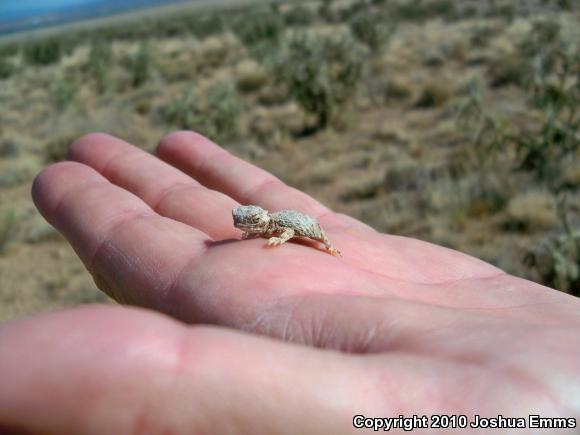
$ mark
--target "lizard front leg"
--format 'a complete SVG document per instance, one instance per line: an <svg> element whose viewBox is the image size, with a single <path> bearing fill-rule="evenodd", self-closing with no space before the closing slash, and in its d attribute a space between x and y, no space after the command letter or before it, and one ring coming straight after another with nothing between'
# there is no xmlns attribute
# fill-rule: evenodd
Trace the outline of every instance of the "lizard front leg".
<svg viewBox="0 0 580 435"><path fill-rule="evenodd" d="M268 239L268 246L276 246L281 244L289 240L293 237L295 233L294 229L290 228L284 228L282 232L280 233L278 237L272 237Z"/></svg>

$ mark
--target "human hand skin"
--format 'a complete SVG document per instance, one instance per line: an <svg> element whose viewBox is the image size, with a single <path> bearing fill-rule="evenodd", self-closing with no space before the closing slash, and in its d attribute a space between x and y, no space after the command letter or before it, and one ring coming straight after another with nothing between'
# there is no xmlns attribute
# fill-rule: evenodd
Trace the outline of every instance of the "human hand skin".
<svg viewBox="0 0 580 435"><path fill-rule="evenodd" d="M286 185L268 173L237 158L198 134L178 131L162 139L154 157L114 137L97 133L82 137L70 147L69 160L46 168L36 179L31 194L40 212L67 238L101 289L121 303L143 308L92 306L20 319L0 325L0 432L74 434L130 433L215 434L341 434L361 432L352 427L353 416L384 417L443 414L520 417L536 414L546 417L580 418L580 299L506 274L494 267L464 254L414 239L381 234L353 218L332 212L309 196ZM269 210L296 209L316 217L344 258L330 256L314 243L294 241L269 249L264 239L238 240L241 232L232 226L231 210L239 204L257 204ZM532 429L484 431L488 433L538 433ZM466 429L429 430L424 433L467 433ZM579 433L577 429L557 430L561 433Z"/></svg>

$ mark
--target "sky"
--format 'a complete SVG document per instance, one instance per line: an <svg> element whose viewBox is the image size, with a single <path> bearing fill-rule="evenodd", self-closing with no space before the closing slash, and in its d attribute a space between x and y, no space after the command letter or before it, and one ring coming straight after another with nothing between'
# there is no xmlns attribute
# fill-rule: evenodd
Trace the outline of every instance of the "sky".
<svg viewBox="0 0 580 435"><path fill-rule="evenodd" d="M106 3L107 0L0 0L0 21L22 18L54 11L62 11L69 7L91 7L98 6L99 3Z"/></svg>
<svg viewBox="0 0 580 435"><path fill-rule="evenodd" d="M18 31L49 26L84 19L107 15L117 12L121 12L146 6L175 2L180 0L50 0L0 0L0 34L12 33Z"/></svg>

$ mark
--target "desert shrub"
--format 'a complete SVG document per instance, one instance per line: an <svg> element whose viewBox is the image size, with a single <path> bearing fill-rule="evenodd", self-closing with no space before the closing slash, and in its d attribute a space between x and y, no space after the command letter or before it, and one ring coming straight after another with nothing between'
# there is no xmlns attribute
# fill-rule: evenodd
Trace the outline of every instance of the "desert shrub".
<svg viewBox="0 0 580 435"><path fill-rule="evenodd" d="M318 10L318 14L321 18L327 22L331 23L337 21L337 15L332 5L333 0L322 0L319 6Z"/></svg>
<svg viewBox="0 0 580 435"><path fill-rule="evenodd" d="M213 86L202 94L191 90L176 98L167 105L161 109L161 115L165 123L177 128L195 130L218 141L227 140L235 136L238 131L238 119L242 109L241 103L234 89L231 85L219 83Z"/></svg>
<svg viewBox="0 0 580 435"><path fill-rule="evenodd" d="M70 104L73 100L75 96L76 92L76 87L70 82L72 81L62 78L55 81L52 86L50 90L50 95L53 105L59 110L65 110Z"/></svg>
<svg viewBox="0 0 580 435"><path fill-rule="evenodd" d="M265 10L263 11L257 11L254 13L246 14L238 18L233 27L234 32L246 46L251 47L258 45L271 44L276 44L280 39L284 29L284 23L280 15L271 11Z"/></svg>
<svg viewBox="0 0 580 435"><path fill-rule="evenodd" d="M492 26L486 25L474 28L469 38L470 44L474 47L480 48L484 48L488 46L490 42L497 34L497 28Z"/></svg>
<svg viewBox="0 0 580 435"><path fill-rule="evenodd" d="M580 255L580 238L572 223L569 199L579 187L566 178L566 167L575 163L580 149L580 113L577 109L580 105L580 51L578 47L564 43L559 37L559 25L543 21L535 24L527 39L520 47L521 52L530 58L530 74L523 83L530 103L536 107L538 118L532 123L520 123L499 128L497 123L489 122L486 129L495 139L496 146L489 147L490 152L499 153L515 151L513 170L527 174L536 185L547 190L552 195L560 226L560 235L551 241L545 251L550 253L547 257L551 265L547 273L538 261L529 259L538 257L533 248L527 257L528 263L543 278L545 283L570 292L578 292L577 266ZM562 275L568 278L555 278Z"/></svg>
<svg viewBox="0 0 580 435"><path fill-rule="evenodd" d="M199 17L195 17L195 19L191 20L190 25L191 30L196 37L201 38L222 33L225 29L225 23L224 19L220 13L214 13L216 14L207 15Z"/></svg>
<svg viewBox="0 0 580 435"><path fill-rule="evenodd" d="M460 130L466 132L469 138L469 142L474 146L476 160L470 164L480 169L485 168L490 158L498 150L502 149L505 139L503 127L501 123L488 113L483 103L482 98L481 87L474 81L467 83L467 97L457 110L457 123Z"/></svg>
<svg viewBox="0 0 580 435"><path fill-rule="evenodd" d="M195 110L193 90L190 90L174 98L165 106L161 108L161 115L165 123L178 127L178 128L191 129L191 126L195 124L197 120L197 114Z"/></svg>
<svg viewBox="0 0 580 435"><path fill-rule="evenodd" d="M150 77L152 69L152 63L150 47L149 43L147 41L143 41L139 46L137 53L129 59L129 69L132 77L131 82L133 87L138 87L144 84Z"/></svg>
<svg viewBox="0 0 580 435"><path fill-rule="evenodd" d="M16 157L19 153L19 146L16 140L8 137L0 138L0 157L5 158L9 158Z"/></svg>
<svg viewBox="0 0 580 435"><path fill-rule="evenodd" d="M315 21L315 16L313 12L309 8L302 5L297 5L288 10L284 15L284 21L286 25L293 26L306 26L311 24Z"/></svg>
<svg viewBox="0 0 580 435"><path fill-rule="evenodd" d="M49 141L46 146L44 150L44 159L47 164L63 161L66 157L68 150L70 146L81 134L63 134L65 135L58 136Z"/></svg>
<svg viewBox="0 0 580 435"><path fill-rule="evenodd" d="M428 82L423 88L415 104L415 107L420 108L430 108L437 107L441 106L447 102L450 96L448 90L443 86L435 82Z"/></svg>
<svg viewBox="0 0 580 435"><path fill-rule="evenodd" d="M275 70L275 74L288 88L289 93L305 111L316 116L317 120L316 128L325 128L354 94L362 73L364 58L364 51L350 36L324 36L310 37L304 34L292 36L281 51Z"/></svg>
<svg viewBox="0 0 580 435"><path fill-rule="evenodd" d="M527 253L524 259L525 264L535 272L538 280L552 287L576 296L580 296L580 251L578 247L580 246L580 231L576 230L569 234L560 234L556 236L548 236L541 242Z"/></svg>
<svg viewBox="0 0 580 435"><path fill-rule="evenodd" d="M15 66L11 61L2 57L0 57L0 79L6 79L10 77L16 71L16 67Z"/></svg>
<svg viewBox="0 0 580 435"><path fill-rule="evenodd" d="M59 62L63 54L64 48L61 39L55 37L40 40L30 41L23 46L23 53L24 59L29 63L35 65L47 65Z"/></svg>
<svg viewBox="0 0 580 435"><path fill-rule="evenodd" d="M20 226L20 223L15 211L13 210L5 210L0 213L0 254L4 252L11 241L15 239Z"/></svg>
<svg viewBox="0 0 580 435"><path fill-rule="evenodd" d="M394 3L390 9L391 15L397 20L422 21L438 17L448 20L454 20L460 18L461 14L456 4L451 0L435 0L431 1L415 0L410 1L402 1Z"/></svg>
<svg viewBox="0 0 580 435"><path fill-rule="evenodd" d="M385 171L383 183L387 191L415 191L424 190L430 182L430 176L428 170L425 166L414 160L411 160L402 162L395 167Z"/></svg>
<svg viewBox="0 0 580 435"><path fill-rule="evenodd" d="M468 199L465 210L468 216L479 219L492 215L504 209L508 202L508 193L503 182L491 174L477 174L473 179L473 183L469 185L467 195Z"/></svg>
<svg viewBox="0 0 580 435"><path fill-rule="evenodd" d="M97 38L92 41L87 66L88 72L95 84L99 94L105 92L108 86L109 73L113 57L113 54L111 41L101 38Z"/></svg>
<svg viewBox="0 0 580 435"><path fill-rule="evenodd" d="M513 4L507 3L501 3L493 1L494 2L490 2L483 15L488 18L499 18L504 20L508 23L512 23L516 16L516 9Z"/></svg>
<svg viewBox="0 0 580 435"><path fill-rule="evenodd" d="M191 28L190 24L187 20L188 17L182 17L176 16L171 19L164 19L156 20L150 26L154 31L157 35L164 37L173 37L189 33ZM142 37L138 39L144 39Z"/></svg>
<svg viewBox="0 0 580 435"><path fill-rule="evenodd" d="M390 23L384 16L373 9L360 12L349 21L349 25L352 33L358 40L366 45L371 51L375 52L382 48L390 39L395 29L394 24Z"/></svg>
<svg viewBox="0 0 580 435"><path fill-rule="evenodd" d="M341 8L337 9L338 17L341 22L347 22L355 16L359 14L363 13L369 9L370 5L367 0L356 0L349 3L343 4Z"/></svg>
<svg viewBox="0 0 580 435"><path fill-rule="evenodd" d="M0 58L3 57L8 57L16 55L19 51L19 47L17 43L10 43L6 44L0 45Z"/></svg>
<svg viewBox="0 0 580 435"><path fill-rule="evenodd" d="M514 132L509 139L515 143L519 159L518 169L530 172L539 183L546 184L554 192L561 192L567 188L564 182L562 168L565 162L574 157L580 148L580 114L577 109L580 104L580 49L557 42L559 32L556 27L544 22L533 27L531 39L535 42L527 46L531 55L531 76L526 87L531 102L541 111L542 121L534 126Z"/></svg>
<svg viewBox="0 0 580 435"><path fill-rule="evenodd" d="M556 21L546 19L533 22L532 28L527 36L518 46L519 49L524 56L530 57L534 57L541 55L544 59L550 63L560 47L560 41L561 31L560 24Z"/></svg>

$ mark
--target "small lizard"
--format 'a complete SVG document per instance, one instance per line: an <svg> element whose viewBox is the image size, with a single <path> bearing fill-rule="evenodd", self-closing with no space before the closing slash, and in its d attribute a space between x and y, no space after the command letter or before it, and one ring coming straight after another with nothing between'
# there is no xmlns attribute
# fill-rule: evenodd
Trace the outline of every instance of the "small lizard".
<svg viewBox="0 0 580 435"><path fill-rule="evenodd" d="M329 253L336 256L342 256L339 250L332 246L326 234L317 221L313 218L303 213L292 210L285 210L270 213L259 206L252 205L236 207L232 213L235 227L243 231L242 239L246 239L258 236L268 238L268 246L277 246L289 240L294 237L304 237L316 240L322 242Z"/></svg>

